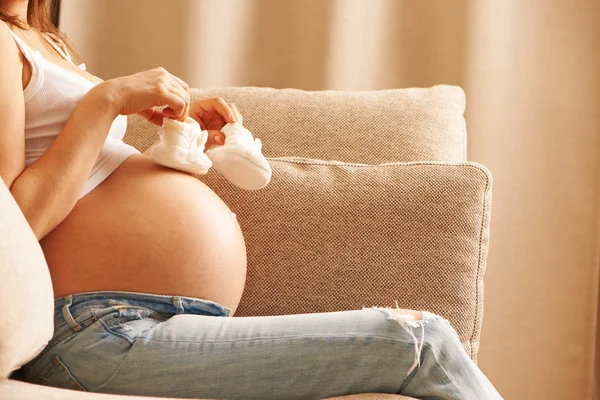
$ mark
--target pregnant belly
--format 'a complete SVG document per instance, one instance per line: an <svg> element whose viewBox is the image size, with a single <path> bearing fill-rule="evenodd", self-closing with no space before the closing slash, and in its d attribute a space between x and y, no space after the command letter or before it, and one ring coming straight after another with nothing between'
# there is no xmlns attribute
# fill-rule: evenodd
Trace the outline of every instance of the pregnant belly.
<svg viewBox="0 0 600 400"><path fill-rule="evenodd" d="M50 268L56 299L72 292L119 290L160 294L189 296L214 301L235 310L241 297L246 275L246 254L244 240L238 224L230 210L212 190L192 176L158 166L144 156L134 155L124 163L103 183L79 201L67 218L40 242Z"/></svg>

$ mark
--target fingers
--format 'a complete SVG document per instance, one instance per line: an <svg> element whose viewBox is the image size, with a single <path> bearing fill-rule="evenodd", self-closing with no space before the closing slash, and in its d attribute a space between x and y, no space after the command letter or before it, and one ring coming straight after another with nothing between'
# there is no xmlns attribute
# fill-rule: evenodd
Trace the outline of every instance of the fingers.
<svg viewBox="0 0 600 400"><path fill-rule="evenodd" d="M234 122L243 123L243 118L241 114L239 112L235 104L231 103L229 103L229 105L232 110L234 117Z"/></svg>
<svg viewBox="0 0 600 400"><path fill-rule="evenodd" d="M219 130L209 130L209 137L207 143L207 150L210 146L215 145L220 145L224 144L225 139L225 135ZM235 122L242 123L243 119L236 106L232 103L226 103L229 107L231 109L231 113L233 117L231 122Z"/></svg>
<svg viewBox="0 0 600 400"><path fill-rule="evenodd" d="M186 120L188 116L189 112L189 103L190 102L186 103L186 106L184 110L181 115L181 116L178 117L177 120L182 122Z"/></svg>
<svg viewBox="0 0 600 400"><path fill-rule="evenodd" d="M221 129L227 122L221 115L231 113L228 111L224 111L221 104L217 105L218 98L206 98L204 99L199 99L194 101L190 109L191 115L200 125L203 130ZM220 112L216 109L219 108Z"/></svg>
<svg viewBox="0 0 600 400"><path fill-rule="evenodd" d="M185 109L186 103L184 99L179 95L170 92L162 95L162 103L167 105L162 111L163 116L171 118L177 118L181 116Z"/></svg>
<svg viewBox="0 0 600 400"><path fill-rule="evenodd" d="M184 90L189 92L189 85L184 81L175 75L169 74L173 80L175 80Z"/></svg>
<svg viewBox="0 0 600 400"><path fill-rule="evenodd" d="M186 118L189 111L190 96L188 91L178 83L173 80L170 85L167 86L169 94L166 99L172 99L171 102L167 102L167 107L163 111L164 116L181 120L183 120Z"/></svg>
<svg viewBox="0 0 600 400"><path fill-rule="evenodd" d="M178 85L186 91L189 91L189 85L185 81L174 75L168 72L164 67L158 67L151 70L154 76L158 76L158 80L163 79L161 80L168 81L174 81L176 85Z"/></svg>
<svg viewBox="0 0 600 400"><path fill-rule="evenodd" d="M219 130L208 130L208 137L207 142L205 146L205 151L209 149L213 146L216 145L220 145L224 144L224 139L225 137L223 133Z"/></svg>
<svg viewBox="0 0 600 400"><path fill-rule="evenodd" d="M232 103L228 103L220 97L196 99L191 106L191 116L199 122L203 130L220 129L228 123L232 123L237 122L242 123L242 117L236 106Z"/></svg>
<svg viewBox="0 0 600 400"><path fill-rule="evenodd" d="M150 76L155 85L156 93L159 97L159 101L157 105L166 105L166 107L162 112L164 116L175 118L183 117L185 119L187 115L186 111L189 106L190 99L189 92L189 87L186 82L171 74L165 68L159 67L152 70Z"/></svg>
<svg viewBox="0 0 600 400"><path fill-rule="evenodd" d="M220 130L213 138L214 142L219 145L223 145L225 141L225 136Z"/></svg>
<svg viewBox="0 0 600 400"><path fill-rule="evenodd" d="M227 123L232 123L236 121L235 115L229 104L223 99L219 97L214 99L213 105L214 109L223 119Z"/></svg>
<svg viewBox="0 0 600 400"><path fill-rule="evenodd" d="M144 118L149 122L153 124L158 126L162 126L164 117L163 113L152 108L138 112L138 115L142 116Z"/></svg>

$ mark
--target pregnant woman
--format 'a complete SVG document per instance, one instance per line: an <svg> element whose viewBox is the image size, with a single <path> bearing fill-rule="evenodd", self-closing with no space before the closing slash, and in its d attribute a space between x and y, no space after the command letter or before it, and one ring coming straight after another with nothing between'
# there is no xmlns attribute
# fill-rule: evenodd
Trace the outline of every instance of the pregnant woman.
<svg viewBox="0 0 600 400"><path fill-rule="evenodd" d="M138 114L160 126L164 117L179 118L186 109L210 133L207 146L223 144L222 127L242 118L234 106L219 98L190 101L187 83L160 68L103 82L73 63L69 47L48 18L46 0L0 0L0 92L0 173L39 240L49 266L55 294L55 335L41 354L24 367L25 379L39 384L97 392L196 398L315 398L363 392L399 393L425 399L499 399L500 395L464 351L453 329L442 318L426 312L382 309L253 318L230 318L240 302L246 275L246 250L241 230L228 207L208 187L190 175L162 167L123 142L127 115Z"/></svg>

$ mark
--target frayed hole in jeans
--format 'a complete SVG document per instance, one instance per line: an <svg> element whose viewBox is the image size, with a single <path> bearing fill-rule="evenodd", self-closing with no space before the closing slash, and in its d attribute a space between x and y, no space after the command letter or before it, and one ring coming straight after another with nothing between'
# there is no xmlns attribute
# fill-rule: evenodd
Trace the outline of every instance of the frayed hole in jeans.
<svg viewBox="0 0 600 400"><path fill-rule="evenodd" d="M425 321L421 319L417 320L413 314L399 308L397 301L396 303L396 308L382 307L372 307L368 308L364 307L363 310L373 310L381 312L385 315L387 320L391 320L395 321L405 330L411 335L414 341L415 352L413 365L409 369L406 375L408 377L416 368L421 366L421 354L424 342L425 326ZM414 328L418 328L421 327L421 341L420 345L416 336L413 331Z"/></svg>

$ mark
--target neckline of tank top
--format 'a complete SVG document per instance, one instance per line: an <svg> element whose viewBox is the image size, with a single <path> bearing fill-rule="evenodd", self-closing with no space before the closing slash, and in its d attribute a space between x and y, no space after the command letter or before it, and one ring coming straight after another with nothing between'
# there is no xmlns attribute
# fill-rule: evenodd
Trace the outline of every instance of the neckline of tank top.
<svg viewBox="0 0 600 400"><path fill-rule="evenodd" d="M48 64L54 68L71 74L78 77L88 84L95 87L98 83L93 82L87 78L76 72L61 66L49 60L38 50L34 49L25 42L21 37L11 30L11 33L17 37L22 43L32 54ZM71 62L71 64L77 68L86 67L83 63L78 66ZM45 40L49 40L43 35ZM70 62L69 61L65 59L66 62Z"/></svg>

